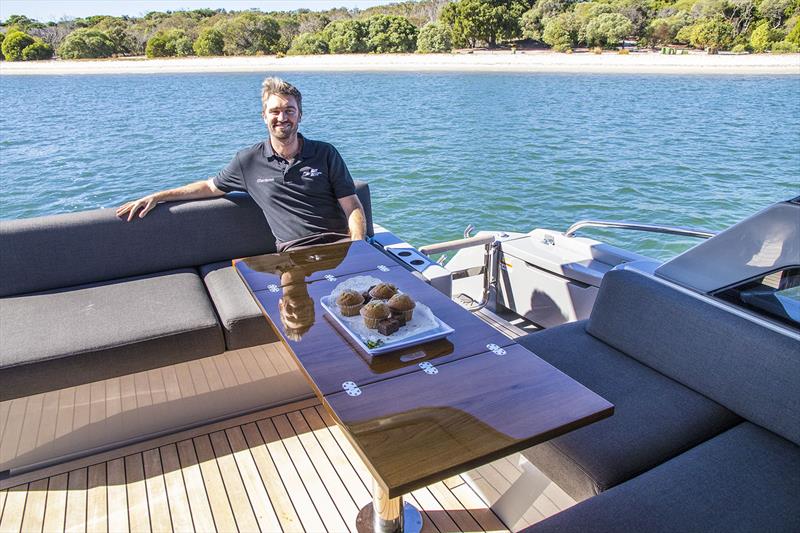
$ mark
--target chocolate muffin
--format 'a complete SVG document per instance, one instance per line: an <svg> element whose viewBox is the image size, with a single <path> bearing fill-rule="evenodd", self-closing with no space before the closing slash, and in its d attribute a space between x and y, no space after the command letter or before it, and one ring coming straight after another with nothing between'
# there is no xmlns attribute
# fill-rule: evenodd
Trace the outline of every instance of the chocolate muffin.
<svg viewBox="0 0 800 533"><path fill-rule="evenodd" d="M336 302L342 315L347 316L356 316L364 303L364 298L358 291L352 290L343 290L336 299Z"/></svg>
<svg viewBox="0 0 800 533"><path fill-rule="evenodd" d="M369 293L372 298L383 300L388 300L397 293L397 288L393 284L387 283L379 283L372 288Z"/></svg>
<svg viewBox="0 0 800 533"><path fill-rule="evenodd" d="M405 294L396 294L389 299L388 306L390 308L390 312L396 315L402 315L405 322L410 321L413 315L413 311L416 305L412 298Z"/></svg>
<svg viewBox="0 0 800 533"><path fill-rule="evenodd" d="M389 308L383 301L373 300L361 307L360 312L361 316L362 316L367 327L371 329L377 329L380 321L390 317L391 313Z"/></svg>

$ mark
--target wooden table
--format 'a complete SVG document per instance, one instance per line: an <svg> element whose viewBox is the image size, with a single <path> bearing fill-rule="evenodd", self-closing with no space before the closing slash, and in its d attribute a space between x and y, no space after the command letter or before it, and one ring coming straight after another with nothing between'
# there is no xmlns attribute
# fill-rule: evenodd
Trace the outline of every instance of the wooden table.
<svg viewBox="0 0 800 533"><path fill-rule="evenodd" d="M403 494L545 441L613 414L613 405L498 332L411 273L393 259L363 240L248 258L234 262L237 269L269 321L285 343L325 407L338 422L374 476L373 504L361 510L358 525L360 530L396 531L403 528ZM344 280L365 274L396 285L399 290L428 306L436 316L455 329L447 338L373 357L359 347L324 310L319 301ZM415 529L407 516L404 530Z"/></svg>

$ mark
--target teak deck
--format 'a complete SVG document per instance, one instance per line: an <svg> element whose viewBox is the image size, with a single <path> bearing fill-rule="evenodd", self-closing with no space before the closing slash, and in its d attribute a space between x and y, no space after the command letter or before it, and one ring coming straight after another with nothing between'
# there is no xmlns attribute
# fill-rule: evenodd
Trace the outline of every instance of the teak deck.
<svg viewBox="0 0 800 533"><path fill-rule="evenodd" d="M161 438L49 468L18 485L0 492L0 531L258 531L353 531L357 510L371 500L371 476L339 428L315 400L308 400ZM428 532L499 531L524 527L575 503L559 489L543 479L546 486L537 499L513 524L505 525L489 506L502 500L503 494L520 475L516 460L504 459L412 492L407 498L422 510Z"/></svg>

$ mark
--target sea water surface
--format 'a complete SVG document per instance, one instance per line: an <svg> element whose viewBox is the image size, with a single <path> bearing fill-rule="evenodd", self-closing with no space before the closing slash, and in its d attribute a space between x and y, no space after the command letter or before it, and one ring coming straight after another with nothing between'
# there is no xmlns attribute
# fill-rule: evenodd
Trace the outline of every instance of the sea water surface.
<svg viewBox="0 0 800 533"><path fill-rule="evenodd" d="M774 202L800 195L800 76L771 76L335 73L285 73L304 93L302 132L310 138L331 141L342 153L354 177L370 182L375 220L417 246L458 237L469 222L479 229L527 231L539 226L560 230L585 217L722 229ZM240 150L266 137L260 114L260 74L167 74L163 75L2 76L0 84L0 219L12 219L114 206L150 192L213 176ZM585 233L660 259L668 259L694 243L693 239L594 229Z"/></svg>

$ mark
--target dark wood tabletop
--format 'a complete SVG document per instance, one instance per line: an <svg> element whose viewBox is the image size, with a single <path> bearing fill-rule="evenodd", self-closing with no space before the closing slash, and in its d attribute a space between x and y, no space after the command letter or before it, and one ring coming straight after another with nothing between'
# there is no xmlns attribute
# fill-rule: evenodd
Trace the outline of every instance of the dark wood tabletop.
<svg viewBox="0 0 800 533"><path fill-rule="evenodd" d="M435 373L421 369L397 378L360 387L361 395L351 396L344 392L326 396L323 401L364 457L374 476L385 484L390 497L395 497L537 444L611 415L614 406L518 344L506 348L503 355L488 352L435 366Z"/></svg>
<svg viewBox="0 0 800 533"><path fill-rule="evenodd" d="M285 343L323 403L340 424L378 482L391 498L542 442L613 414L614 406L503 335L404 268L401 264L366 242L352 242L248 258L234 262L237 270L273 327ZM445 338L371 357L331 318L319 302L339 284L358 276L368 276L393 285L427 307L455 331Z"/></svg>

